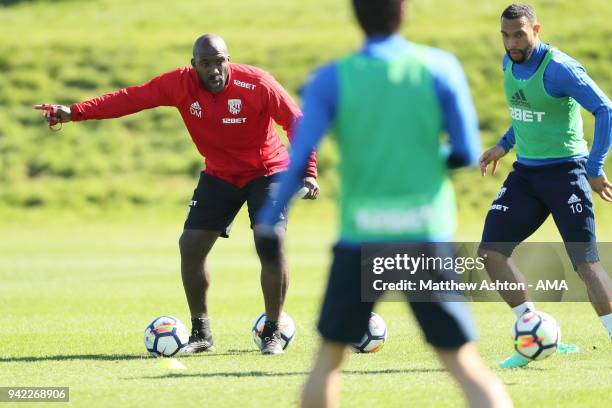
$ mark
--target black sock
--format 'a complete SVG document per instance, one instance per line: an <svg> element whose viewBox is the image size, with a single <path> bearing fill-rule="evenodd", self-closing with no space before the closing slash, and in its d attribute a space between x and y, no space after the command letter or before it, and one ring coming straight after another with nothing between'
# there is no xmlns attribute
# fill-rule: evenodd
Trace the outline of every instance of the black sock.
<svg viewBox="0 0 612 408"><path fill-rule="evenodd" d="M277 321L266 320L264 324L264 325L261 336L263 338L270 337L276 332L279 330L278 323Z"/></svg>
<svg viewBox="0 0 612 408"><path fill-rule="evenodd" d="M191 323L192 321L192 335L203 338L208 341L212 342L212 335L210 327L210 322L209 318L192 318Z"/></svg>

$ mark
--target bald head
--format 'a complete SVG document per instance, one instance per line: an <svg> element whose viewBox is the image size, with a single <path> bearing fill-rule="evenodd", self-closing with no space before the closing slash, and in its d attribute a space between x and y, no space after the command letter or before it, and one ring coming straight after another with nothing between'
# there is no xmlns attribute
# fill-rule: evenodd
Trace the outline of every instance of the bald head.
<svg viewBox="0 0 612 408"><path fill-rule="evenodd" d="M198 75L204 87L213 93L218 93L224 90L229 76L230 62L230 57L225 42L220 36L213 34L204 34L196 39L193 46L193 56L191 63Z"/></svg>
<svg viewBox="0 0 612 408"><path fill-rule="evenodd" d="M228 51L227 46L224 40L219 36L215 34L203 34L194 41L193 48L193 56L195 57L204 55L205 56L222 54L228 56Z"/></svg>

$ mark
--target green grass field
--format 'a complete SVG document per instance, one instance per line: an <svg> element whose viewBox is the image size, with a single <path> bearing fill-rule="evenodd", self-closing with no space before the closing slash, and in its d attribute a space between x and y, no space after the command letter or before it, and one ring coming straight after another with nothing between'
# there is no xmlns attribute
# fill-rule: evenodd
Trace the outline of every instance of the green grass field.
<svg viewBox="0 0 612 408"><path fill-rule="evenodd" d="M148 357L141 338L145 327L156 315L172 314L187 322L188 314L180 280L177 240L184 214L183 209L149 210L136 214L78 216L23 214L0 225L0 328L0 386L70 386L71 406L87 407L198 406L225 407L258 405L273 398L276 406L295 406L300 388L308 372L318 340L314 326L329 261L329 248L334 238L334 210L328 202L300 203L291 214L289 253L292 278L286 309L297 322L298 336L285 355L273 359L259 355L251 341L250 326L263 308L258 279L258 265L244 211L237 220L231 239L219 242L212 255L213 283L210 306L217 353L179 359L188 369L174 370L160 366L160 360ZM345 368L342 394L344 407L369 407L420 406L453 407L461 405L459 393L422 340L414 321L402 303L383 303L377 309L386 320L390 335L383 351L372 355L353 355ZM612 350L601 326L587 303L542 304L540 309L553 313L563 327L565 340L583 348L579 355L553 357L516 372L498 371L518 407L603 407L612 400ZM511 350L510 327L514 319L505 305L488 303L473 305L481 338L478 346L491 368Z"/></svg>
<svg viewBox="0 0 612 408"><path fill-rule="evenodd" d="M142 337L145 326L157 315L172 314L186 322L189 317L180 279L178 241L188 201L202 163L177 113L167 107L112 121L69 124L59 133L49 133L31 104L43 102L71 103L145 81L160 73L189 63L192 40L202 32L215 32L226 38L234 61L257 65L271 72L294 96L312 68L357 48L362 40L349 14L348 1L326 0L293 1L277 0L219 2L148 0L34 1L0 0L0 311L0 386L70 386L72 407L208 407L295 406L319 340L314 328L334 237L335 150L326 141L319 156L324 201L299 204L292 213L288 241L292 279L286 308L298 325L298 337L283 357L265 358L257 353L249 332L254 320L263 310L257 260L244 211L240 216L229 240L219 241L211 256L213 275L210 304L217 353L179 359L188 369L174 370L147 356ZM478 113L484 146L494 143L509 125L502 90L500 59L503 52L497 19L507 0L412 0L409 23L402 30L410 39L455 52L466 71ZM460 407L460 395L421 338L414 321L402 303L383 303L377 308L389 326L389 339L380 354L352 356L345 369L342 397L344 407ZM562 324L564 340L582 347L579 355L555 356L520 371L498 371L518 407L612 407L612 349L589 303L539 304ZM542 38L580 60L607 95L612 94L610 14L603 0L533 0L543 25ZM512 158L506 157L497 176L481 180L474 169L454 173L460 222L457 240L478 241L487 208L508 171ZM484 303L472 305L480 334L479 349L491 368L510 353L513 315L504 304ZM612 211L600 199L595 200L599 240L612 242ZM531 239L537 241L560 240L550 219ZM593 118L583 111L586 138L591 141Z"/></svg>

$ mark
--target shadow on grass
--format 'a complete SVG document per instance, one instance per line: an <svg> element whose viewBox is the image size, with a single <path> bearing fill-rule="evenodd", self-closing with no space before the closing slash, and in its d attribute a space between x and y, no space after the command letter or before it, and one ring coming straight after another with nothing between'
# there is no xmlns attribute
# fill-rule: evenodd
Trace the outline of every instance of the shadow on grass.
<svg viewBox="0 0 612 408"><path fill-rule="evenodd" d="M245 371L243 372L224 372L202 373L173 373L157 376L122 378L125 380L158 379L185 378L207 378L222 377L229 378L267 377L268 376L275 377L304 376L310 374L310 371L292 372L280 372L258 371ZM429 369L424 368L420 369L410 369L362 370L342 370L343 375L369 375L392 374L403 374L426 373L445 372L446 370L439 368L433 368Z"/></svg>
<svg viewBox="0 0 612 408"><path fill-rule="evenodd" d="M230 349L224 352L204 352L193 354L179 354L173 357L184 359L200 358L205 357L230 356L249 354L257 354L261 353L257 350L245 349Z"/></svg>
<svg viewBox="0 0 612 408"><path fill-rule="evenodd" d="M56 361L86 360L107 361L121 361L145 359L151 359L151 357L145 354L77 354L75 355L63 355L41 356L0 357L0 363L18 362L22 362L26 363L31 362ZM256 350L244 349L231 349L226 352L220 353L213 352L211 353L187 354L180 354L173 357L177 358L194 358L235 355L255 353L260 353Z"/></svg>
<svg viewBox="0 0 612 408"><path fill-rule="evenodd" d="M42 356L5 357L0 357L0 363L13 362L30 362L53 361L87 360L110 361L135 360L149 358L148 356L141 354L79 354L77 355L64 355Z"/></svg>

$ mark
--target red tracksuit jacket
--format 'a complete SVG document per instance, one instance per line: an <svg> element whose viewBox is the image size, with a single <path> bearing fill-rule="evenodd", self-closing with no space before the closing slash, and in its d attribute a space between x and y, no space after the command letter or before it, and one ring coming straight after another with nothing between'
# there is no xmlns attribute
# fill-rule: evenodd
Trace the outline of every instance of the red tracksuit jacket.
<svg viewBox="0 0 612 408"><path fill-rule="evenodd" d="M268 73L255 67L239 64L231 64L226 88L218 94L213 94L203 87L197 74L192 67L183 67L163 74L140 86L129 87L71 106L71 119L75 121L116 118L158 106L173 106L178 109L196 147L205 158L205 172L220 178L238 187L244 186L252 179L286 170L289 162L288 152L274 128L273 120L282 126L292 141L292 127L301 114L300 109L277 81ZM305 175L317 177L316 156L313 151Z"/></svg>

